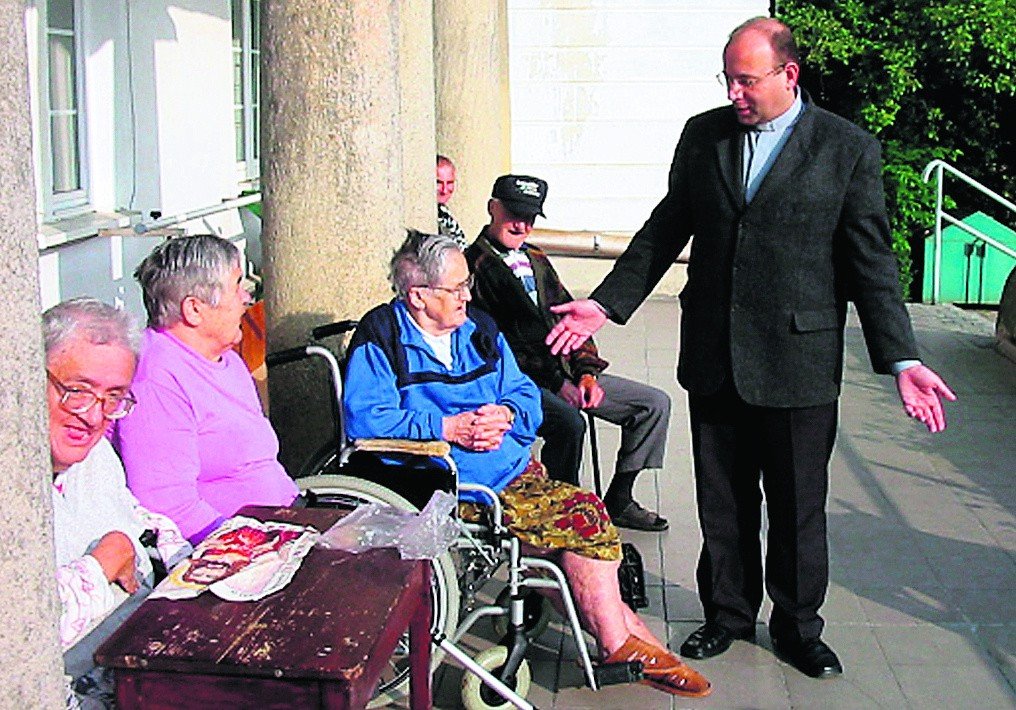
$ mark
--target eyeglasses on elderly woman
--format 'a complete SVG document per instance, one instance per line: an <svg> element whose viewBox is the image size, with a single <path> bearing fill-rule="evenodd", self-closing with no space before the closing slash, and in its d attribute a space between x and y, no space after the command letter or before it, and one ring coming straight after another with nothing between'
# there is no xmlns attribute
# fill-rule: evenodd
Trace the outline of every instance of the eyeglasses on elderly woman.
<svg viewBox="0 0 1016 710"><path fill-rule="evenodd" d="M97 403L101 403L101 410L104 418L111 421L121 419L131 412L137 402L131 393L99 395L90 390L68 386L61 382L47 369L47 375L50 381L60 394L59 404L66 412L77 415L83 415L93 408Z"/></svg>

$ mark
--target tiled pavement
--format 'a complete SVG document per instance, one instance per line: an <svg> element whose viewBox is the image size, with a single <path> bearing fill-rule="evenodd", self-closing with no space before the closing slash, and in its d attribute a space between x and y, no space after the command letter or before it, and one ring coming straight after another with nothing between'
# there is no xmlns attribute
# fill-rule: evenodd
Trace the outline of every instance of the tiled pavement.
<svg viewBox="0 0 1016 710"><path fill-rule="evenodd" d="M712 696L696 701L674 698L641 685L612 686L595 693L583 687L570 636L550 633L529 653L535 682L528 699L541 708L1016 708L1016 366L992 349L992 323L984 317L948 306L915 305L910 308L924 360L944 377L961 398L947 407L949 427L939 435L928 434L903 415L890 378L872 374L856 320L849 321L840 431L832 464L829 509L831 585L823 613L828 623L824 637L838 651L847 671L840 679L810 680L774 657L764 622L758 625L758 643L738 642L723 656L694 663L715 684ZM625 532L644 554L651 604L644 612L651 627L675 649L703 619L694 584L694 567L700 540L695 515L685 394L674 381L678 307L674 299L650 300L624 328L608 325L597 339L614 372L649 382L668 391L673 398L672 431L665 470L640 477L636 494L646 505L657 504L673 525L665 535ZM461 670L444 663L435 678L437 707L456 707ZM607 476L617 442L616 430L607 424L598 431Z"/></svg>

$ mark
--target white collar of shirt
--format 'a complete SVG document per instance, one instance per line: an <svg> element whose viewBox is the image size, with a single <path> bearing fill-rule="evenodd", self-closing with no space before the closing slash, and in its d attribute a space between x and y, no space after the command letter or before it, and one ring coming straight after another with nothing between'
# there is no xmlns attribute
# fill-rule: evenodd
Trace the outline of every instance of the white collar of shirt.
<svg viewBox="0 0 1016 710"><path fill-rule="evenodd" d="M435 356L447 369L451 369L453 363L453 359L451 349L451 343L452 333L447 333L443 335L433 335L422 328L411 316L409 320L412 324L420 333L424 341L432 350Z"/></svg>
<svg viewBox="0 0 1016 710"><path fill-rule="evenodd" d="M803 102L801 96L800 91L796 91L794 101L787 111L770 121L757 124L749 129L758 132L774 132L781 133L785 131L795 123L799 117L803 109Z"/></svg>

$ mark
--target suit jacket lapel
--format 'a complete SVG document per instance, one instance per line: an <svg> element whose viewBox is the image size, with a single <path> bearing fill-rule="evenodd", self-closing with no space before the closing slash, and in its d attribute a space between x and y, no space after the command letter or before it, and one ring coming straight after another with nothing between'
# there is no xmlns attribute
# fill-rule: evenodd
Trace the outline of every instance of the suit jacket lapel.
<svg viewBox="0 0 1016 710"><path fill-rule="evenodd" d="M787 182L795 180L795 176L802 167L810 163L810 152L811 138L815 128L814 113L806 107L804 112L793 127L786 142L769 171L763 179L752 201L752 206L765 201L769 196L782 194ZM810 104L810 97L805 94L806 101Z"/></svg>
<svg viewBox="0 0 1016 710"><path fill-rule="evenodd" d="M751 206L765 202L770 196L782 194L786 187L786 183L793 181L800 168L810 162L807 135L810 122L806 123L803 116L793 130L782 150L776 159L767 175L763 179L752 201Z"/></svg>
<svg viewBox="0 0 1016 710"><path fill-rule="evenodd" d="M720 173L722 177L722 183L733 203L742 206L744 205L744 188L742 176L742 131L736 127L736 123L732 122L732 130L724 137L717 141L716 148Z"/></svg>

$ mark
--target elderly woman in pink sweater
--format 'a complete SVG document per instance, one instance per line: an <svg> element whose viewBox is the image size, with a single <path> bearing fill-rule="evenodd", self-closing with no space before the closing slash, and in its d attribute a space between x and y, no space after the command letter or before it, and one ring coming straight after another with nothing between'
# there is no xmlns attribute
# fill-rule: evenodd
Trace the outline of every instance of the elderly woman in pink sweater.
<svg viewBox="0 0 1016 710"><path fill-rule="evenodd" d="M156 248L134 272L142 287L148 319L132 390L139 403L130 417L119 422L114 440L126 470L129 487L144 506L171 518L194 545L246 504L288 505L297 497L297 488L277 459L279 442L260 405L252 377L233 347L241 340L240 321L251 299L243 285L240 255L233 243L215 236L201 235L168 240Z"/></svg>

